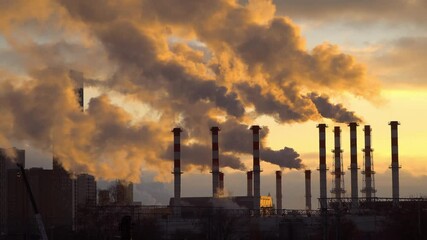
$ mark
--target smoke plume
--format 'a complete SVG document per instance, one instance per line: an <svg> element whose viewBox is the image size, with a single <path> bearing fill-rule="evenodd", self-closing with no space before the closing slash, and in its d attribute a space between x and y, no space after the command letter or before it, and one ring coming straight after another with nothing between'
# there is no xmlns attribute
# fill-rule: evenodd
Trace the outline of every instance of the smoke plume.
<svg viewBox="0 0 427 240"><path fill-rule="evenodd" d="M221 126L220 138L221 164L236 169L244 169L244 162L237 156L251 154L251 133L248 129L260 115L268 115L280 123L301 122L326 118L339 122L361 120L355 114L339 104L332 104L328 96L332 92L344 92L370 99L378 94L378 90L366 74L365 68L351 56L341 52L337 46L324 43L311 50L306 49L298 28L289 18L275 15L275 7L271 0L251 0L243 4L235 0L184 0L177 2L166 0L121 1L47 0L30 2L18 0L9 1L6 8L0 8L0 37L4 39L5 50L0 50L0 57L8 56L6 61L0 64L0 144L7 147L14 141L21 141L53 154L58 157L66 169L93 174L104 179L125 179L138 182L142 167L158 172L157 181L170 179L172 141L171 128L178 125L184 128L182 160L185 168L204 169L210 165L210 139L209 126ZM263 145L261 154L262 160L288 168L300 168L302 164L298 152L288 147L275 151ZM89 104L83 113L79 108L74 89L82 83L100 93L88 96ZM128 112L132 102L142 104L145 117L137 118ZM130 103L125 106L116 103L114 96L124 97ZM263 127L260 138L264 143L269 128ZM311 93L314 88L320 95Z"/></svg>

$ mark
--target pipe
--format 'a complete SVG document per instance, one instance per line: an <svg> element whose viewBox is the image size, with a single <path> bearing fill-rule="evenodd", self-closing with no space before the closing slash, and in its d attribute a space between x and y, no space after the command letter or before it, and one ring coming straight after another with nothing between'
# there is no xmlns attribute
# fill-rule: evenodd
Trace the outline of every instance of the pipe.
<svg viewBox="0 0 427 240"><path fill-rule="evenodd" d="M221 172L219 174L219 195L222 195L220 196L224 195L224 174L225 173Z"/></svg>
<svg viewBox="0 0 427 240"><path fill-rule="evenodd" d="M351 161L350 165L351 175L351 195L352 207L357 209L358 205L358 168L359 170L357 163L357 129L358 123L354 122L352 122L347 125L350 127L350 146L351 156L350 161Z"/></svg>
<svg viewBox="0 0 427 240"><path fill-rule="evenodd" d="M212 133L212 187L213 197L218 197L219 195L219 174L220 176L219 167L219 160L218 139L218 133L220 130L220 128L215 126L210 129Z"/></svg>
<svg viewBox="0 0 427 240"><path fill-rule="evenodd" d="M344 186L344 184L342 184L343 180L342 175L343 177L344 173L342 170L342 156L341 143L341 139L340 137L341 131L339 126L335 126L334 129L334 146L335 146L333 151L334 155L334 162L335 168L333 173L332 173L335 177L335 182L334 180L335 185L333 189L332 188L331 193L335 193L335 198L337 199L341 199L341 194L345 193Z"/></svg>
<svg viewBox="0 0 427 240"><path fill-rule="evenodd" d="M181 154L180 139L180 135L183 129L179 128L174 128L172 131L174 135L174 169L172 173L173 173L174 177L174 202L175 206L180 206L181 190L181 173L182 175L181 168ZM176 208L176 214L179 214L179 208Z"/></svg>
<svg viewBox="0 0 427 240"><path fill-rule="evenodd" d="M391 126L391 146L392 160L391 164L392 174L392 194L393 202L394 206L398 206L399 202L399 170L400 166L399 166L398 145L398 125L400 125L401 124L397 121L392 121L388 124Z"/></svg>
<svg viewBox="0 0 427 240"><path fill-rule="evenodd" d="M306 210L310 210L312 209L311 202L311 170L305 170L305 196L306 204L305 202L306 208Z"/></svg>
<svg viewBox="0 0 427 240"><path fill-rule="evenodd" d="M252 197L253 193L252 195L253 185L253 171L247 171L247 195L248 197Z"/></svg>
<svg viewBox="0 0 427 240"><path fill-rule="evenodd" d="M282 172L280 171L276 171L276 206L277 214L279 214L280 215L282 211Z"/></svg>
<svg viewBox="0 0 427 240"><path fill-rule="evenodd" d="M319 165L320 185L320 204L321 209L326 209L327 207L327 190L326 174L327 170L326 163L326 137L325 130L328 126L325 124L319 124L318 123L317 128L319 128Z"/></svg>
<svg viewBox="0 0 427 240"><path fill-rule="evenodd" d="M260 146L259 139L260 141L259 132L261 128L257 125L253 125L250 129L252 130L253 134L253 164L254 184L254 209L258 215L260 207L260 171L261 173L260 164L260 157L259 150Z"/></svg>

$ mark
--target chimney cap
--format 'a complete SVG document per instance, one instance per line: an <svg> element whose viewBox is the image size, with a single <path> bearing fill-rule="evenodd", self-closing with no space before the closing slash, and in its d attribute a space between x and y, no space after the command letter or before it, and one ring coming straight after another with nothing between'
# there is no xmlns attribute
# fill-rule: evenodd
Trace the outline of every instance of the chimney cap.
<svg viewBox="0 0 427 240"><path fill-rule="evenodd" d="M214 126L210 128L210 131L213 132L219 132L221 130L218 126Z"/></svg>
<svg viewBox="0 0 427 240"><path fill-rule="evenodd" d="M356 127L360 125L356 122L351 122L347 124L349 125L348 126L352 127Z"/></svg>
<svg viewBox="0 0 427 240"><path fill-rule="evenodd" d="M179 133L183 132L182 128L178 127L174 128L173 128L171 132L178 133Z"/></svg>
<svg viewBox="0 0 427 240"><path fill-rule="evenodd" d="M282 175L282 171L276 171L275 174L276 172L276 177L281 177Z"/></svg>
<svg viewBox="0 0 427 240"><path fill-rule="evenodd" d="M394 126L400 125L400 122L398 121L391 121L390 120L389 125Z"/></svg>
<svg viewBox="0 0 427 240"><path fill-rule="evenodd" d="M328 127L326 124L322 123L320 124L319 124L315 127L323 129Z"/></svg>

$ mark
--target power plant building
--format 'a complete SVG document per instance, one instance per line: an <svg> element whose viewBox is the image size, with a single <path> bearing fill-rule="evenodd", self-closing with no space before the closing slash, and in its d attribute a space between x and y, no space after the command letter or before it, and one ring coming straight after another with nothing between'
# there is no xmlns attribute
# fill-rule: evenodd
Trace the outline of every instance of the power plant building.
<svg viewBox="0 0 427 240"><path fill-rule="evenodd" d="M25 150L15 149L0 149L0 236L8 233L8 212L9 208L8 205L9 201L8 200L10 195L9 192L13 193L14 189L8 186L9 181L8 178L9 172L17 173L18 168L15 163L18 163L25 167ZM7 151L14 151L15 157L9 157Z"/></svg>
<svg viewBox="0 0 427 240"><path fill-rule="evenodd" d="M80 174L77 176L76 183L76 201L77 207L82 206L90 205L91 206L95 206L96 204L97 191L95 177L91 175L87 174Z"/></svg>

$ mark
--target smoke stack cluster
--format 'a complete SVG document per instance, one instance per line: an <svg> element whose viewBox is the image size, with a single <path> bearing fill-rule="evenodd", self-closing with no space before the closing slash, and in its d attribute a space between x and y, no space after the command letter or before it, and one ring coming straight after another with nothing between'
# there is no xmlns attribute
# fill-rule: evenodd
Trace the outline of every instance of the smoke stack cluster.
<svg viewBox="0 0 427 240"><path fill-rule="evenodd" d="M259 140L260 140L259 132L261 128L257 125L253 125L250 129L252 130L253 134L253 167L254 187L254 208L257 213L260 208L260 171L261 173L260 164L260 156L259 152L260 144Z"/></svg>
<svg viewBox="0 0 427 240"><path fill-rule="evenodd" d="M320 201L321 207L322 209L327 208L327 185L326 178L327 180L326 174L327 170L326 163L326 136L325 131L328 125L324 124L320 124L316 126L319 128L319 170L318 168L320 175Z"/></svg>
<svg viewBox="0 0 427 240"><path fill-rule="evenodd" d="M247 171L247 195L248 197L252 197L253 195L252 191L253 189L253 171Z"/></svg>
<svg viewBox="0 0 427 240"><path fill-rule="evenodd" d="M371 201L376 191L374 185L374 176L375 172L373 170L373 163L372 154L373 150L371 146L371 133L372 129L369 125L365 125L364 130L365 135L365 139L364 158L365 158L364 165L364 171L361 173L364 174L365 180L365 185L363 189L362 190L365 194L366 199L367 201Z"/></svg>
<svg viewBox="0 0 427 240"><path fill-rule="evenodd" d="M280 171L276 171L276 202L277 200L276 204L277 214L281 214L282 206L282 172Z"/></svg>
<svg viewBox="0 0 427 240"><path fill-rule="evenodd" d="M213 127L209 130L212 132L212 185L213 197L218 197L219 195L219 187L220 189L219 182L219 174L220 176L219 167L219 160L218 139L218 132L220 131L219 127Z"/></svg>
<svg viewBox="0 0 427 240"><path fill-rule="evenodd" d="M179 128L174 128L172 131L174 135L174 171L172 172L174 175L174 196L175 206L179 207L180 205L181 191L181 173L182 175L181 168L181 156L180 135L183 129ZM179 209L177 208L175 213L179 215Z"/></svg>
<svg viewBox="0 0 427 240"><path fill-rule="evenodd" d="M305 203L307 211L312 209L311 202L311 170L305 170Z"/></svg>
<svg viewBox="0 0 427 240"><path fill-rule="evenodd" d="M397 206L399 203L399 168L400 168L399 164L398 147L398 125L400 125L401 124L397 121L392 121L388 124L391 126L391 146L392 160L391 164L392 174L392 196L394 205Z"/></svg>

